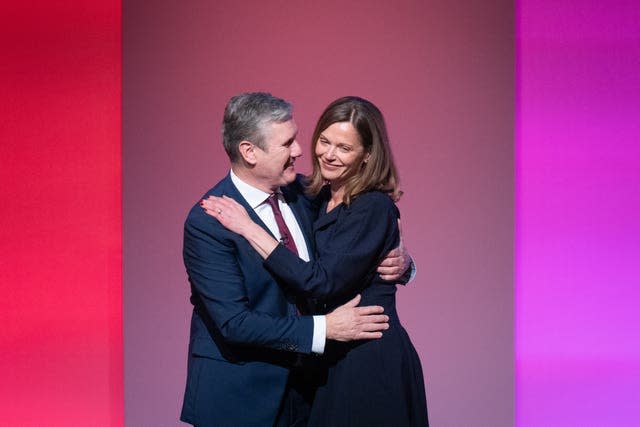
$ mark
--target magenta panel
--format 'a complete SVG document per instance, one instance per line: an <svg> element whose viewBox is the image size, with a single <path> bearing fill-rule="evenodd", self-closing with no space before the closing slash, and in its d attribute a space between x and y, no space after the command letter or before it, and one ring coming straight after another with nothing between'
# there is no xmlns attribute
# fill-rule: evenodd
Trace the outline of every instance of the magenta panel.
<svg viewBox="0 0 640 427"><path fill-rule="evenodd" d="M517 197L516 269L517 287L516 300L517 426L634 426L640 418L640 334L638 311L640 296L640 141L640 7L636 2L620 1L609 2L519 1L517 18L518 30Z"/></svg>

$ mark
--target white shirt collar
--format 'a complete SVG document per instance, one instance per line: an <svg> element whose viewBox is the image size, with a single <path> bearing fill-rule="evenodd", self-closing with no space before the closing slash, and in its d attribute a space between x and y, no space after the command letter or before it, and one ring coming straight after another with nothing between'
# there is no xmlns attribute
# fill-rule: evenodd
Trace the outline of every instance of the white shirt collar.
<svg viewBox="0 0 640 427"><path fill-rule="evenodd" d="M231 169L230 172L230 177L233 183L236 187L240 193L254 210L259 206L264 203L270 194L263 191L254 187L240 179Z"/></svg>
<svg viewBox="0 0 640 427"><path fill-rule="evenodd" d="M243 181L231 170L230 175L233 184L251 207L271 232L274 237L279 238L280 234L277 223L275 219L273 211L267 203L264 203L270 194L258 189ZM281 212L284 220L292 234L296 244L300 258L305 261L309 261L309 251L301 228L290 206L285 203L282 197L282 194L278 189Z"/></svg>

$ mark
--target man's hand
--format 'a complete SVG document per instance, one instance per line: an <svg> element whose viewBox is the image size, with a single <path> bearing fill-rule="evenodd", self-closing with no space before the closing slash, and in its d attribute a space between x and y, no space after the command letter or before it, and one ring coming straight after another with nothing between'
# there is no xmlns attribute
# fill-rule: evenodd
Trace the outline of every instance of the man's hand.
<svg viewBox="0 0 640 427"><path fill-rule="evenodd" d="M382 331L389 328L387 315L382 314L384 310L382 306L375 306L357 307L362 296L358 295L354 299L338 307L330 313L326 315L326 338L338 341L350 341L364 339L376 339L382 337Z"/></svg>
<svg viewBox="0 0 640 427"><path fill-rule="evenodd" d="M404 247L402 237L402 231L400 221L398 218L398 224L400 231L400 238L398 247L390 251L378 266L377 271L383 280L392 281L392 282L397 281L402 277L409 267L411 263L411 258L408 252Z"/></svg>

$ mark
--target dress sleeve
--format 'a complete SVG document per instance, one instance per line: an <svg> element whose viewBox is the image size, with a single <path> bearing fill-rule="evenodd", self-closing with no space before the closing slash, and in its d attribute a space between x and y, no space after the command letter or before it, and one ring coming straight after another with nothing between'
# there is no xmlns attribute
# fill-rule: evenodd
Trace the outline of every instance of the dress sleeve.
<svg viewBox="0 0 640 427"><path fill-rule="evenodd" d="M377 266L386 253L398 243L398 212L392 200L385 194L378 192L371 192L360 196L354 200L351 206L343 208L335 222L326 229L317 230L316 233L331 233L328 239L323 239L317 249L317 258L306 263L280 244L265 261L266 268L294 290L306 297L317 298L335 297L352 293L368 285L370 275L374 274Z"/></svg>

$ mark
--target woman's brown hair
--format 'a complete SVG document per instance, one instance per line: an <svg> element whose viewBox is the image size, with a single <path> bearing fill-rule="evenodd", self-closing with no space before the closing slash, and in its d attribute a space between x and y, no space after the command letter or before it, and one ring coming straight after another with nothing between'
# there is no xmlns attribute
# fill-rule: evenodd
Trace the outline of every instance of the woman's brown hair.
<svg viewBox="0 0 640 427"><path fill-rule="evenodd" d="M379 109L368 100L353 96L348 96L333 101L324 111L318 121L312 136L312 159L313 171L308 178L307 192L312 195L317 195L326 183L321 174L319 161L315 154L315 148L322 132L334 123L343 122L350 122L358 132L365 151L369 156L368 160L360 165L360 170L350 174L345 183L345 191L343 201L348 206L354 197L363 192L374 190L378 190L388 194L395 201L399 200L402 193L398 188L399 181L389 145L387 132L383 116Z"/></svg>

